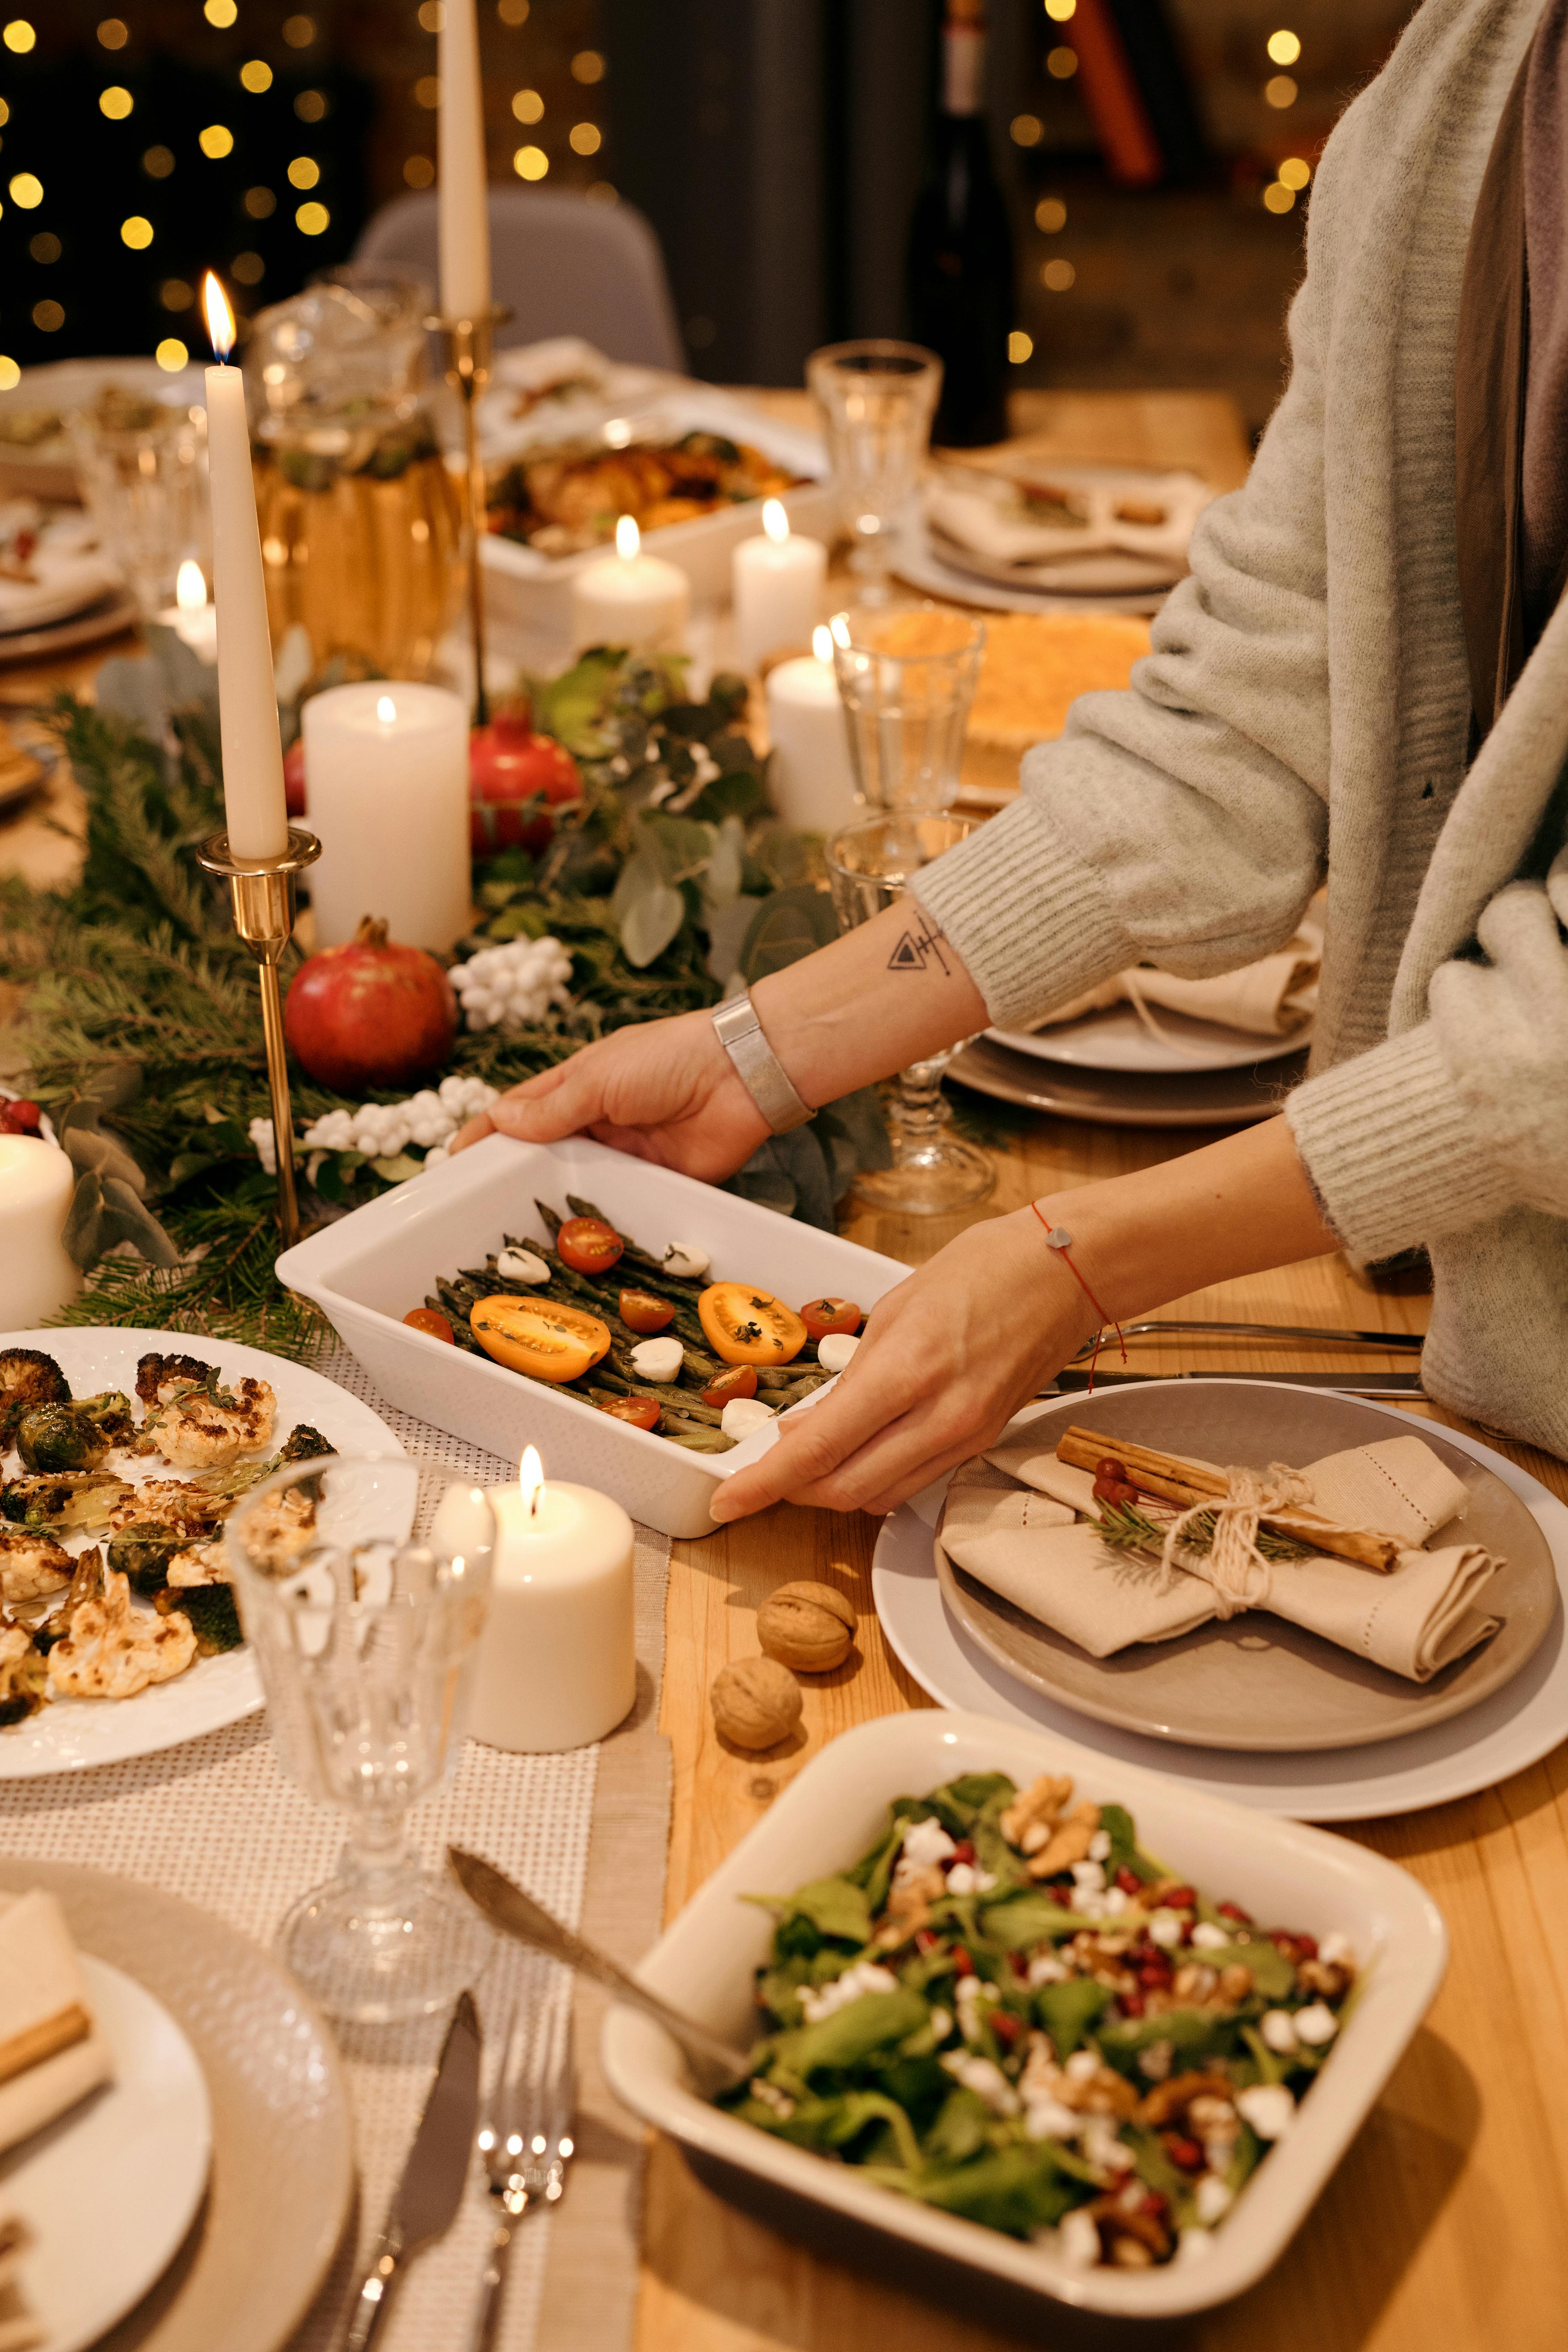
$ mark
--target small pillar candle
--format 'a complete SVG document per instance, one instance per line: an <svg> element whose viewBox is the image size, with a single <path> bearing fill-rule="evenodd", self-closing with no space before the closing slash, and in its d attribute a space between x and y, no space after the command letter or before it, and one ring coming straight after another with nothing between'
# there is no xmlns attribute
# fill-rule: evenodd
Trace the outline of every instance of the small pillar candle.
<svg viewBox="0 0 1568 2352"><path fill-rule="evenodd" d="M179 565L176 582L176 604L157 614L159 624L172 628L205 665L216 663L216 613L207 596L206 582L200 564L189 557Z"/></svg>
<svg viewBox="0 0 1568 2352"><path fill-rule="evenodd" d="M679 650L689 615L690 589L685 573L670 563L641 552L639 530L633 517L623 515L616 524L616 554L585 566L572 581L574 645L578 651L598 645L622 646L633 652Z"/></svg>
<svg viewBox="0 0 1568 2352"><path fill-rule="evenodd" d="M0 1134L0 1329L29 1329L67 1305L81 1287L82 1276L64 1248L62 1233L70 1208L76 1180L72 1163L64 1152L40 1138Z"/></svg>
<svg viewBox="0 0 1568 2352"><path fill-rule="evenodd" d="M763 503L763 533L738 542L731 556L735 657L742 669L753 670L767 654L780 647L811 643L826 579L827 549L819 540L791 534L787 511L776 498Z"/></svg>
<svg viewBox="0 0 1568 2352"><path fill-rule="evenodd" d="M832 658L831 640L826 627L818 626L813 635L814 654L780 664L766 677L765 698L772 753L768 784L774 807L784 824L805 830L831 833L855 814L857 796L846 719Z"/></svg>
<svg viewBox="0 0 1568 2352"><path fill-rule="evenodd" d="M481 1641L468 1728L477 1740L509 1752L558 1752L591 1743L605 1735L629 1713L636 1693L632 1522L620 1506L590 1487L543 1479L538 1454L531 1446L524 1454L520 1484L488 1491L497 1525L489 1612Z"/></svg>
<svg viewBox="0 0 1568 2352"><path fill-rule="evenodd" d="M460 698L444 689L404 681L370 681L331 688L306 700L301 718L309 819L323 847L310 881L319 947L352 940L363 915L385 919L394 941L441 952L448 951L470 922L468 714Z"/></svg>

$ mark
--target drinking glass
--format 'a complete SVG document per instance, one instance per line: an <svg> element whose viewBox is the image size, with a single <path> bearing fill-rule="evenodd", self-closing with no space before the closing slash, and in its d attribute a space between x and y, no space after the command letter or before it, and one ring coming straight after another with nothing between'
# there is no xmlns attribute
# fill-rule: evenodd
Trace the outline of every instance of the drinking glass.
<svg viewBox="0 0 1568 2352"><path fill-rule="evenodd" d="M889 1168L860 1174L854 1191L867 1204L896 1213L942 1215L975 1203L992 1192L995 1175L985 1155L951 1133L951 1111L941 1092L942 1074L958 1048L954 1045L901 1071L888 1110L892 1159ZM891 811L863 819L833 835L826 853L834 904L841 932L858 927L903 898L912 874L970 835L978 821L941 812ZM915 899L910 899L908 923L892 961L911 970L947 966L948 948Z"/></svg>
<svg viewBox="0 0 1568 2352"><path fill-rule="evenodd" d="M986 635L983 621L928 603L920 605L842 611L829 623L836 672L847 721L852 765L859 795L871 807L929 811L943 809L958 793L965 728L977 683Z"/></svg>
<svg viewBox="0 0 1568 2352"><path fill-rule="evenodd" d="M82 495L107 551L121 568L144 618L152 620L175 604L176 577L181 562L195 557L210 572L211 530L208 499L205 409L198 404L178 404L110 388L92 405L71 415L70 433Z"/></svg>
<svg viewBox="0 0 1568 2352"><path fill-rule="evenodd" d="M912 495L929 444L942 374L942 360L921 346L883 339L869 339L822 348L808 358L806 383L821 407L843 521L854 542L853 562L868 602L884 596L890 555L889 538Z"/></svg>
<svg viewBox="0 0 1568 2352"><path fill-rule="evenodd" d="M496 1523L485 1495L405 1458L335 1457L281 1470L243 1502L228 1521L226 1549L241 1620L262 1674L272 1739L284 1770L319 1802L347 1813L350 1832L335 1877L304 1895L285 1918L279 1941L290 1967L331 2015L363 2023L385 2023L442 2010L485 1966L490 1940L474 1913L424 1871L405 1841L407 1810L439 1784L455 1763L488 1604Z"/></svg>

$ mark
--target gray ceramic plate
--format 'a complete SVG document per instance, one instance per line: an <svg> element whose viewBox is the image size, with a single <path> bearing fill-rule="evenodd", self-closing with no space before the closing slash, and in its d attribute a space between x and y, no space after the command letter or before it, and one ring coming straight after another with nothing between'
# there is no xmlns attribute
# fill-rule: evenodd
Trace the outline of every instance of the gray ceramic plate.
<svg viewBox="0 0 1568 2352"><path fill-rule="evenodd" d="M179 2021L203 2068L212 2109L213 2155L210 2189L175 2261L139 2306L102 2340L101 2352L274 2352L297 2327L322 2283L347 2220L354 2179L348 2097L335 2046L323 2020L290 1977L255 1945L197 1907L127 1879L84 1868L0 1859L0 1886L14 1893L44 1886L58 1895L78 1944L144 1984ZM80 2215L65 2219L68 2227L86 2226Z"/></svg>
<svg viewBox="0 0 1568 2352"><path fill-rule="evenodd" d="M1421 1731L1480 1704L1520 1673L1545 1637L1558 1610L1558 1580L1546 1538L1523 1502L1472 1456L1445 1443L1439 1426L1411 1423L1470 1492L1464 1532L1507 1562L1488 1591L1487 1609L1504 1620L1499 1634L1423 1685L1410 1683L1275 1616L1256 1610L1164 1643L1138 1645L1105 1660L1095 1660L953 1566L938 1542L934 1557L943 1598L959 1624L986 1654L1024 1684L1082 1713L1143 1735L1210 1748L1261 1751L1312 1751L1358 1746ZM1278 1460L1300 1464L1391 1435L1388 1415L1338 1393L1193 1381L1181 1387L1070 1396L1034 1423L1042 1431L1073 1422L1170 1452L1262 1468Z"/></svg>
<svg viewBox="0 0 1568 2352"><path fill-rule="evenodd" d="M1162 1075L1078 1068L1042 1062L980 1036L960 1050L944 1074L983 1094L1024 1107L1100 1124L1145 1128L1232 1127L1264 1119L1279 1111L1284 1096L1305 1074L1304 1052L1254 1066L1187 1075Z"/></svg>

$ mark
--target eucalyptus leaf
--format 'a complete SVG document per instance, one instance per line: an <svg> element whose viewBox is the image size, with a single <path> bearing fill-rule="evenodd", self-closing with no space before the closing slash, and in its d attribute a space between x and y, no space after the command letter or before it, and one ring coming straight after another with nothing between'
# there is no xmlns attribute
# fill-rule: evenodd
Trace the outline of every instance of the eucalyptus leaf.
<svg viewBox="0 0 1568 2352"><path fill-rule="evenodd" d="M749 985L830 943L838 933L830 897L807 884L778 890L763 900L742 945L740 968Z"/></svg>
<svg viewBox="0 0 1568 2352"><path fill-rule="evenodd" d="M93 1167L79 1174L62 1235L67 1253L82 1271L90 1271L108 1253L122 1242L130 1242L151 1265L171 1267L180 1263L181 1253L172 1239L145 1206L138 1192L115 1175L103 1176Z"/></svg>
<svg viewBox="0 0 1568 2352"><path fill-rule="evenodd" d="M620 925L621 946L628 962L636 969L646 969L669 946L680 929L686 914L686 903L679 889L661 882L632 901L622 915Z"/></svg>

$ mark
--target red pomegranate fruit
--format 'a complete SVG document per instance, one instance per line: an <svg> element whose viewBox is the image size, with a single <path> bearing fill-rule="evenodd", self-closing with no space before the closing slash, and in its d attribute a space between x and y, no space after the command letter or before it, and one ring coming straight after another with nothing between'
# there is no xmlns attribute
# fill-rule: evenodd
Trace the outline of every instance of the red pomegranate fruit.
<svg viewBox="0 0 1568 2352"><path fill-rule="evenodd" d="M307 814L307 793L303 740L301 736L297 738L282 757L287 814L291 818L303 818Z"/></svg>
<svg viewBox="0 0 1568 2352"><path fill-rule="evenodd" d="M550 808L582 799L582 781L574 761L557 740L532 731L529 711L524 708L499 712L489 725L473 730L470 742L471 845L475 857L487 857L504 848L521 845L534 856L541 856L553 836L554 824ZM545 805L526 809L521 804L542 801Z"/></svg>
<svg viewBox="0 0 1568 2352"><path fill-rule="evenodd" d="M363 917L353 941L319 951L304 961L290 985L284 1012L288 1046L310 1077L338 1093L359 1097L371 1089L413 1088L437 1073L451 1054L458 1023L456 999L447 974L436 959L422 950L388 942L386 922Z"/></svg>

